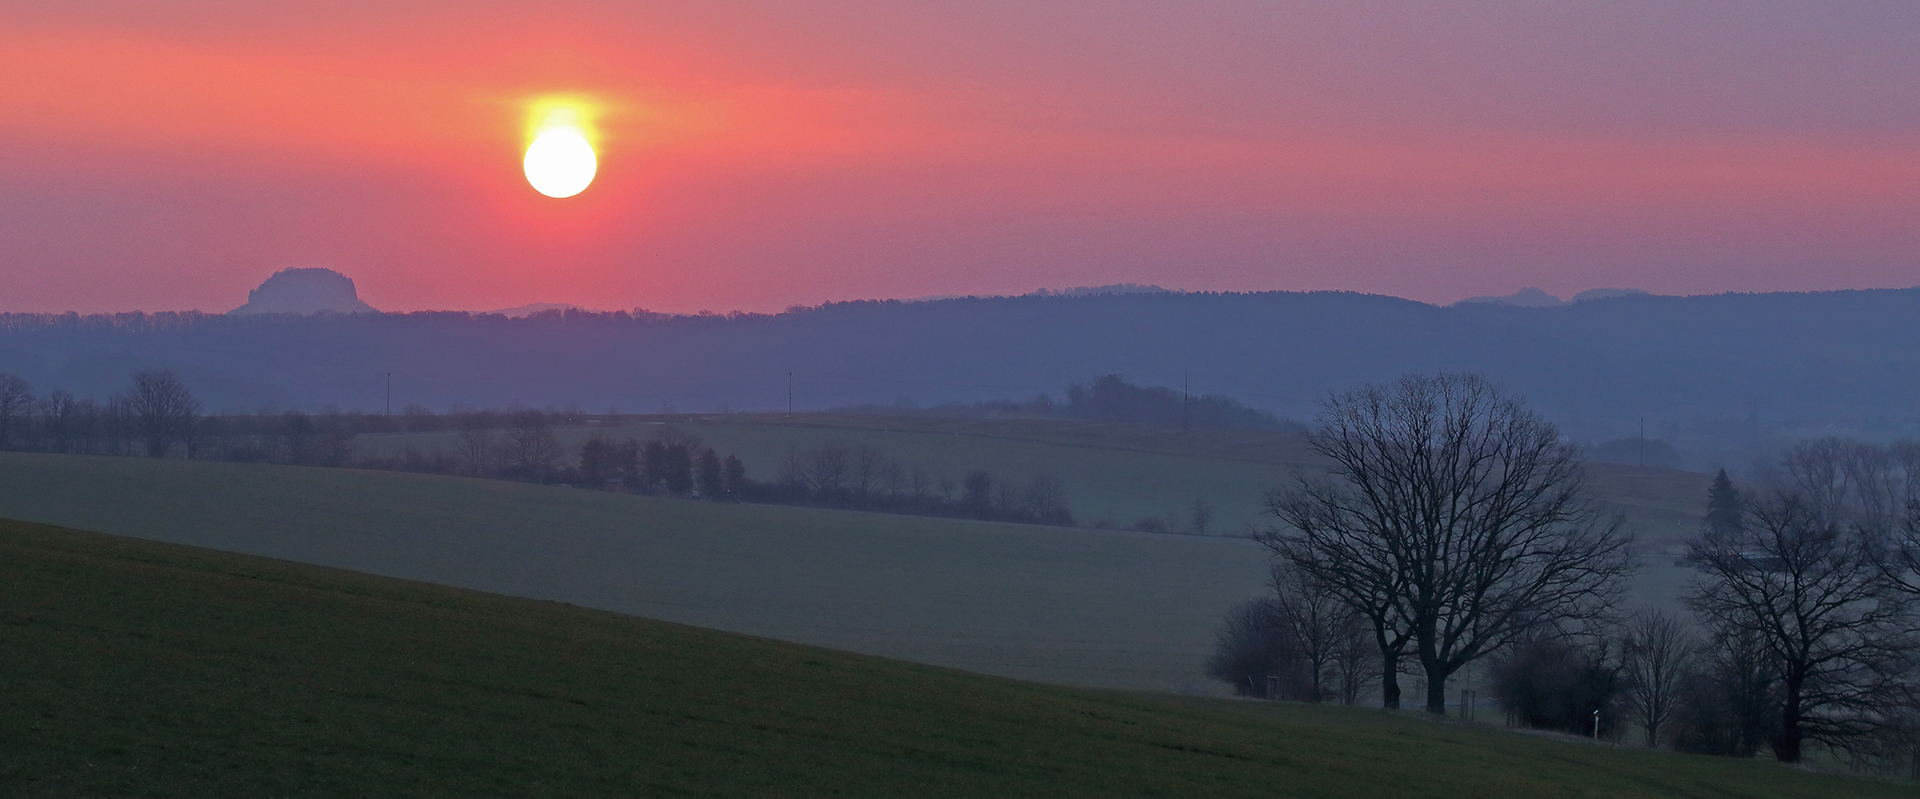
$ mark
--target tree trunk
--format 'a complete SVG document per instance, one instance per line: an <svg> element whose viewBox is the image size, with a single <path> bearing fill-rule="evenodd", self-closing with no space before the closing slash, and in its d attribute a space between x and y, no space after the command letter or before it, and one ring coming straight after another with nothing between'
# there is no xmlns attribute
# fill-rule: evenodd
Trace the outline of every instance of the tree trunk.
<svg viewBox="0 0 1920 799"><path fill-rule="evenodd" d="M1426 708L1427 712L1445 717L1447 711L1446 702L1446 685L1447 675L1439 674L1429 671L1427 681L1427 693Z"/></svg>
<svg viewBox="0 0 1920 799"><path fill-rule="evenodd" d="M1397 678L1399 658L1395 655L1383 655L1382 689L1383 707L1387 709L1399 709L1401 705L1401 691Z"/></svg>
<svg viewBox="0 0 1920 799"><path fill-rule="evenodd" d="M1774 744L1776 759L1784 763L1798 763L1801 759L1802 740L1801 715L1803 678L1794 674L1786 680L1784 707L1782 717L1782 725L1779 737Z"/></svg>

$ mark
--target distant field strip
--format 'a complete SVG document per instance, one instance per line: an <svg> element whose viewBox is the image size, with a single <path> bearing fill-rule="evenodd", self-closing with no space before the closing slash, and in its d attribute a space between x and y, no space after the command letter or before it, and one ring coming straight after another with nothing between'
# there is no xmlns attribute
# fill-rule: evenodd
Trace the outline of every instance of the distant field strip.
<svg viewBox="0 0 1920 799"><path fill-rule="evenodd" d="M791 420L771 413L629 417L623 426L559 428L555 432L573 459L591 434L646 439L667 426L695 434L721 453L742 456L753 480L774 481L788 452L804 452L829 441L874 447L886 455L957 482L970 468L990 469L999 480L1019 484L1044 471L1065 481L1069 504L1083 527L1102 519L1124 528L1143 518L1173 517L1180 530L1195 498L1204 499L1217 510L1212 532L1233 535L1271 523L1263 514L1266 492L1289 483L1296 471L1324 469L1325 461L1310 451L1303 436L1285 432L1178 429L1052 419L956 419L797 413ZM1708 475L1594 463L1590 467L1595 493L1614 510L1626 514L1652 547L1667 549L1694 531L1704 510ZM409 445L423 452L457 450L457 433L363 435L357 443L364 454L396 457Z"/></svg>
<svg viewBox="0 0 1920 799"><path fill-rule="evenodd" d="M1324 469L1324 461L1310 451L1303 436L1282 432L1176 429L1052 419L957 419L797 413L791 420L771 413L630 417L618 427L581 426L555 430L572 457L592 434L647 439L668 426L694 434L721 452L741 455L755 480L773 480L788 452L802 452L829 441L872 448L956 481L970 468L989 468L1000 480L1020 483L1043 471L1064 480L1070 505L1083 527L1102 519L1124 528L1145 517L1174 519L1170 529L1182 529L1194 499L1203 498L1216 509L1213 533L1235 536L1273 521L1262 514L1266 492L1288 483L1296 471ZM1691 571L1674 566L1704 512L1709 475L1608 464L1588 464L1592 489L1608 511L1626 516L1643 564L1632 589L1632 602L1679 610L1677 598ZM422 451L454 450L457 433L365 435L358 441L363 453L396 456L409 444Z"/></svg>
<svg viewBox="0 0 1920 799"><path fill-rule="evenodd" d="M1265 553L1250 541L996 524L792 508L717 505L483 480L303 467L0 453L0 516L277 558L596 608L987 673L1063 684L1157 690L1213 691L1199 668L1224 608L1263 591Z"/></svg>

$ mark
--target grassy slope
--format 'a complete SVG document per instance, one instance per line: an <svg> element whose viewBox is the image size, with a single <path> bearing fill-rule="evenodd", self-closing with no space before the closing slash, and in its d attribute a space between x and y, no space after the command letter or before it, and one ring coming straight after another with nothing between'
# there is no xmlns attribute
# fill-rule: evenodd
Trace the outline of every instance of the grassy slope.
<svg viewBox="0 0 1920 799"><path fill-rule="evenodd" d="M218 552L0 521L0 791L12 796L815 796L1700 797L1912 796L1912 786L1810 775L1763 763L1613 750L1342 709L1105 693L1015 682L604 613Z"/></svg>
<svg viewBox="0 0 1920 799"><path fill-rule="evenodd" d="M1160 690L1218 690L1201 675L1200 663L1223 609L1261 591L1265 556L1249 541L994 524L793 508L719 505L449 477L278 466L0 453L0 516L255 554L574 604L996 674L1068 684Z"/></svg>
<svg viewBox="0 0 1920 799"><path fill-rule="evenodd" d="M1102 518L1124 527L1145 516L1184 518L1195 497L1202 497L1217 508L1215 531L1231 534L1269 522L1261 515L1263 496L1299 470L1323 467L1301 436L1287 433L1175 429L1043 419L978 420L799 413L791 420L772 414L639 417L618 428L570 428L558 432L571 453L593 433L648 438L662 422L695 433L719 451L740 454L755 479L771 480L789 450L807 450L829 440L873 446L893 457L957 480L970 468L989 468L1002 478L1022 482L1036 472L1054 473L1068 484L1070 503L1084 526ZM1595 490L1611 510L1625 515L1647 555L1639 592L1645 602L1670 604L1687 574L1672 566L1684 539L1697 530L1710 478L1694 473L1594 463L1589 470ZM454 447L453 433L364 437L360 445L368 451L394 455L409 442L423 450Z"/></svg>

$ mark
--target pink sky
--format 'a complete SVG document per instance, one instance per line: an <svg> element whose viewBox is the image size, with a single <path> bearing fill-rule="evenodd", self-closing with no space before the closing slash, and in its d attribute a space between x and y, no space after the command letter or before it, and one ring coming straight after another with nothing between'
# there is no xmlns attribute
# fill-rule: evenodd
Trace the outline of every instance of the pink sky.
<svg viewBox="0 0 1920 799"><path fill-rule="evenodd" d="M672 311L775 309L836 299L986 293L1130 282L1196 290L1346 289L1442 302L1536 286L1564 296L1596 286L1683 293L1916 286L1920 274L1920 5L1904 2L1198 2L706 3L624 2L339 2L314 11L232 0L149 3L30 0L0 8L0 268L8 278L0 311L229 310L272 271L324 265L354 277L366 301L383 310L482 309L541 302ZM605 107L600 176L584 195L558 202L533 193L518 171L526 102L553 92L589 96Z"/></svg>

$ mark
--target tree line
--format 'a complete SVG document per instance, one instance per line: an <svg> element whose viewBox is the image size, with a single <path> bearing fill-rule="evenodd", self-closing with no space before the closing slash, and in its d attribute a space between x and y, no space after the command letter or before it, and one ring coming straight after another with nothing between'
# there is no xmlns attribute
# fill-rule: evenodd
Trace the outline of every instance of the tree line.
<svg viewBox="0 0 1920 799"><path fill-rule="evenodd" d="M601 430L570 451L553 432L557 426L582 426L591 421L618 427L617 413L593 418L577 407L545 411L459 408L441 415L419 405L407 405L399 415L289 411L278 413L206 415L183 381L171 371L136 374L128 388L99 403L56 390L41 398L18 376L0 374L0 448L83 454L132 455L436 473L551 484L670 497L843 508L921 515L1074 526L1065 483L1054 474L1036 473L1023 482L1004 480L986 468L969 469L959 479L899 460L869 445L832 441L786 454L773 481L755 481L739 455L718 453L689 431L665 425L644 439ZM361 435L387 433L452 433L448 446L420 447L409 441L396 453L366 455L358 444Z"/></svg>
<svg viewBox="0 0 1920 799"><path fill-rule="evenodd" d="M1193 395L1170 387L1136 385L1117 373L1098 376L1084 384L1069 383L1062 401L1042 392L1026 400L996 400L968 403L946 403L925 408L905 398L892 405L865 405L835 408L834 412L888 415L975 418L1017 417L1060 418L1178 428L1264 430L1304 432L1304 425L1270 412L1248 407L1226 394Z"/></svg>
<svg viewBox="0 0 1920 799"><path fill-rule="evenodd" d="M1068 386L1063 414L1069 418L1187 428L1281 430L1298 431L1304 429L1299 424L1269 412L1247 407L1225 394L1192 395L1169 387L1149 387L1134 385L1119 375L1109 374L1092 379L1088 384L1073 383Z"/></svg>
<svg viewBox="0 0 1920 799"><path fill-rule="evenodd" d="M1002 479L986 468L970 469L958 480L891 456L872 445L830 441L806 450L789 449L773 482L756 488L754 498L760 501L935 516L1070 526L1075 524L1066 485L1059 477L1046 472L1035 473L1022 483Z"/></svg>
<svg viewBox="0 0 1920 799"><path fill-rule="evenodd" d="M1274 525L1259 536L1273 556L1270 593L1230 610L1208 663L1209 672L1245 695L1351 703L1374 691L1386 707L1399 707L1402 674L1422 676L1428 712L1447 713L1449 680L1473 666L1513 723L1600 737L1636 734L1644 745L1745 758L1765 751L1783 762L1801 762L1813 744L1862 769L1920 768L1920 444L1905 441L1883 446L1840 439L1804 441L1782 454L1777 484L1739 489L1721 472L1711 485L1707 517L1688 547L1687 616L1624 606L1623 586L1634 568L1622 522L1595 505L1574 448L1518 399L1476 375L1410 375L1393 384L1358 388L1324 402L1312 447L1334 465L1325 475L1305 475L1267 498Z"/></svg>
<svg viewBox="0 0 1920 799"><path fill-rule="evenodd" d="M145 371L135 374L128 386L111 394L104 402L76 397L69 392L57 389L41 399L27 382L16 375L0 374L0 449L43 449L47 451L166 457L177 452L193 458L204 440L200 405L177 375L169 371Z"/></svg>

